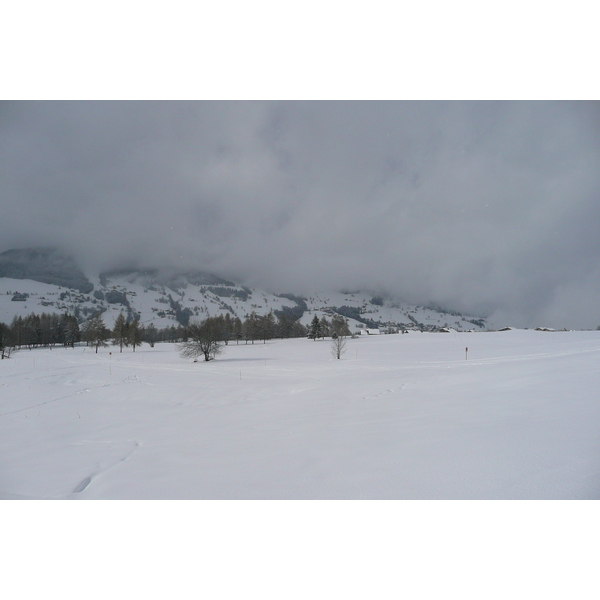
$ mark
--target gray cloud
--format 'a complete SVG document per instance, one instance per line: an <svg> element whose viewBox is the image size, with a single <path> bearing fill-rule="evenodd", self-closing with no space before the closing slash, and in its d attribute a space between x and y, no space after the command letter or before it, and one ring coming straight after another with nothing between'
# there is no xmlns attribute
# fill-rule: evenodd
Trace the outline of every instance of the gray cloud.
<svg viewBox="0 0 600 600"><path fill-rule="evenodd" d="M599 324L600 260L600 110L597 102L6 102L0 104L0 179L2 183L0 249L53 243L74 250L87 267L97 269L125 263L192 266L279 290L309 292L320 288L363 287L399 294L408 300L423 303L429 301L460 310L493 315L498 324L592 327Z"/></svg>

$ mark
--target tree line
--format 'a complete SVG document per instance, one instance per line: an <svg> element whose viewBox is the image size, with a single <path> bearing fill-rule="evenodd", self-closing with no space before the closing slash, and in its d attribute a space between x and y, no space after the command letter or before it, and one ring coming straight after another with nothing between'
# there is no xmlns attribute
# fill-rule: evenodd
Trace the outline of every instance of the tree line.
<svg viewBox="0 0 600 600"><path fill-rule="evenodd" d="M291 326L287 321L289 314L279 312L277 322L272 312L267 315L259 316L253 311L242 324L240 318L232 319L228 315L216 317L210 317L202 321L190 324L186 329L186 339L179 344L179 351L183 357L196 359L201 356L207 361L214 359L231 340L235 339L238 344L241 339L245 339L246 345L249 341L262 340L265 344L268 339L275 337L307 337L315 340L319 337L331 336L334 341L333 355L339 359L344 350L344 337L350 334L347 322L344 318L336 315L329 321L323 316L320 320L316 314L309 328L302 326L298 321L294 321Z"/></svg>
<svg viewBox="0 0 600 600"><path fill-rule="evenodd" d="M9 356L11 351L15 349L27 348L31 349L40 346L51 347L56 345L73 346L82 338L77 318L66 314L60 315L43 313L39 316L33 313L25 317L15 316L9 326L0 322L0 350L3 358Z"/></svg>
<svg viewBox="0 0 600 600"><path fill-rule="evenodd" d="M229 313L206 319L200 323L192 322L185 327L180 325L158 329L153 323L146 325L140 323L139 318L120 312L111 330L105 325L102 312L97 312L83 322L68 314L42 313L41 315L15 316L9 326L0 322L0 349L2 358L9 357L12 350L26 348L62 346L67 347L84 342L95 349L111 345L118 346L121 353L125 347L131 347L133 351L143 343L147 343L152 347L159 342L183 343L198 337L198 327L211 330L210 337L221 344L265 342L274 338L289 338L306 337L313 339L350 335L346 319L336 314L331 319L315 317L310 327L303 326L296 317L285 311L258 316L253 310L243 321L238 317L232 317Z"/></svg>
<svg viewBox="0 0 600 600"><path fill-rule="evenodd" d="M348 320L337 314L333 316L331 322L324 316L320 319L315 314L308 330L307 337L316 341L316 340L320 338L330 337L335 340L339 337L346 337L351 335L348 325Z"/></svg>

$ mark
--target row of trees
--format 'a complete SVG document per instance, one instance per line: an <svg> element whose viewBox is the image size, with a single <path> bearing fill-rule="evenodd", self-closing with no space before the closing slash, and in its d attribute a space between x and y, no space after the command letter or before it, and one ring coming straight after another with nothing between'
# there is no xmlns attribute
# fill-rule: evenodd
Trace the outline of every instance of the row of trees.
<svg viewBox="0 0 600 600"><path fill-rule="evenodd" d="M114 339L122 349L123 345L135 347L141 345L142 341L147 341L152 344L161 337L170 341L180 341L183 336L182 331L170 331L169 327L160 337L154 325L147 328L142 327L137 319L126 321L122 312L119 316L112 331L105 326L101 313L97 313L80 324L75 316L42 313L40 316L33 313L25 317L15 316L10 325L0 323L0 349L2 358L8 357L13 349L44 347L52 347L58 345L74 347L76 343L83 341L97 349L102 346L108 346L108 340Z"/></svg>
<svg viewBox="0 0 600 600"><path fill-rule="evenodd" d="M9 326L0 322L0 343L3 348L14 348L61 345L72 346L80 340L80 333L79 324L75 316L43 313L39 316L33 313L25 317L15 316Z"/></svg>
<svg viewBox="0 0 600 600"><path fill-rule="evenodd" d="M247 340L261 339L265 341L273 337L273 333L276 329L276 324L272 313L259 317L253 312L242 324L240 320L227 320L228 314L224 317L210 317L201 322L189 324L186 330L186 338L179 346L180 353L183 357L196 359L201 356L207 361L211 360L221 353L223 345L236 338L239 344L239 339L236 335L236 331L239 327L240 334ZM334 317L331 323L324 319L320 320L315 316L308 332L303 326L303 335L313 339L329 335L333 338L332 349L333 355L339 359L345 349L345 337L350 335L347 321L341 317Z"/></svg>
<svg viewBox="0 0 600 600"><path fill-rule="evenodd" d="M329 322L324 315L320 320L315 314L309 328L308 337L316 341L319 338L332 337L330 338L336 339L339 337L346 337L351 335L348 325L348 320L339 315L334 315Z"/></svg>
<svg viewBox="0 0 600 600"><path fill-rule="evenodd" d="M114 327L112 331L108 330L105 325L101 313L96 313L94 316L83 323L81 329L81 337L88 345L94 347L97 354L99 347L105 347L109 345L108 340L112 338L112 343L119 346L122 353L123 346L132 346L134 353L137 346L141 346L143 339L143 332L138 319L127 322L122 312L117 317Z"/></svg>
<svg viewBox="0 0 600 600"><path fill-rule="evenodd" d="M257 341L265 341L276 338L306 337L308 329L296 320L290 319L286 314L278 314L277 319L272 312L261 316L253 312L243 321L237 317L232 318L229 313L206 319L203 323L212 328L220 341L227 345L230 341L234 341L238 344L242 341L253 344ZM128 322L122 313L116 319L113 330L108 337L112 338L114 345L118 345L121 352L124 346L131 346L135 349L135 345L132 340L132 336L139 335L142 342L147 342L153 347L155 343L160 341L181 342L187 341L193 332L197 331L198 323L192 323L185 327L180 326L158 329L152 324L144 327L135 320ZM84 341L90 341L90 334L92 339L92 345L96 345L102 334L93 332L102 330L100 324L96 324L101 316L97 315L85 323L82 327Z"/></svg>
<svg viewBox="0 0 600 600"><path fill-rule="evenodd" d="M138 318L134 318L121 312L116 319L112 330L106 328L101 311L80 323L76 317L69 315L46 314L15 317L10 325L0 324L0 348L3 358L9 354L10 349L31 348L40 346L51 347L57 345L72 346L82 341L95 348L107 347L111 341L122 352L124 347L132 347L133 351L145 341L152 347L158 342L164 341L180 343L199 338L199 326L211 331L210 337L227 345L230 341L250 343L278 338L308 337L315 340L329 336L335 338L350 335L346 319L336 314L330 321L323 316L320 320L316 315L309 329L302 325L297 318L284 311L275 314L257 315L254 311L243 321L237 317L232 318L229 314L208 318L200 324L192 323L186 327L176 326L158 329L152 324L145 326L140 323Z"/></svg>

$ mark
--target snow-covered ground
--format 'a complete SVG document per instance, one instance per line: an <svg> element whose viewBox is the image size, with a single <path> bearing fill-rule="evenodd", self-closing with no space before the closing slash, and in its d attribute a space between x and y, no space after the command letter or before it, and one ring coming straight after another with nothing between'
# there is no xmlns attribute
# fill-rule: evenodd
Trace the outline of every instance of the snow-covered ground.
<svg viewBox="0 0 600 600"><path fill-rule="evenodd" d="M286 340L228 346L216 361L194 363L181 358L172 344L119 351L113 347L94 352L87 348L22 350L0 363L0 499L171 499L600 499L600 332L544 332L515 330L489 333L417 333L349 339L341 361L331 357L329 341Z"/></svg>

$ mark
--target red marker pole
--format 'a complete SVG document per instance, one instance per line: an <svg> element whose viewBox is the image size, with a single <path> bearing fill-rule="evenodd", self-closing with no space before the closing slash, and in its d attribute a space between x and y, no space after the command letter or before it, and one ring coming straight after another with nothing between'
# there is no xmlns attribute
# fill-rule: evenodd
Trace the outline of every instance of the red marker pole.
<svg viewBox="0 0 600 600"><path fill-rule="evenodd" d="M466 354L465 357L467 361L468 357L468 348L467 346L465 350Z"/></svg>

